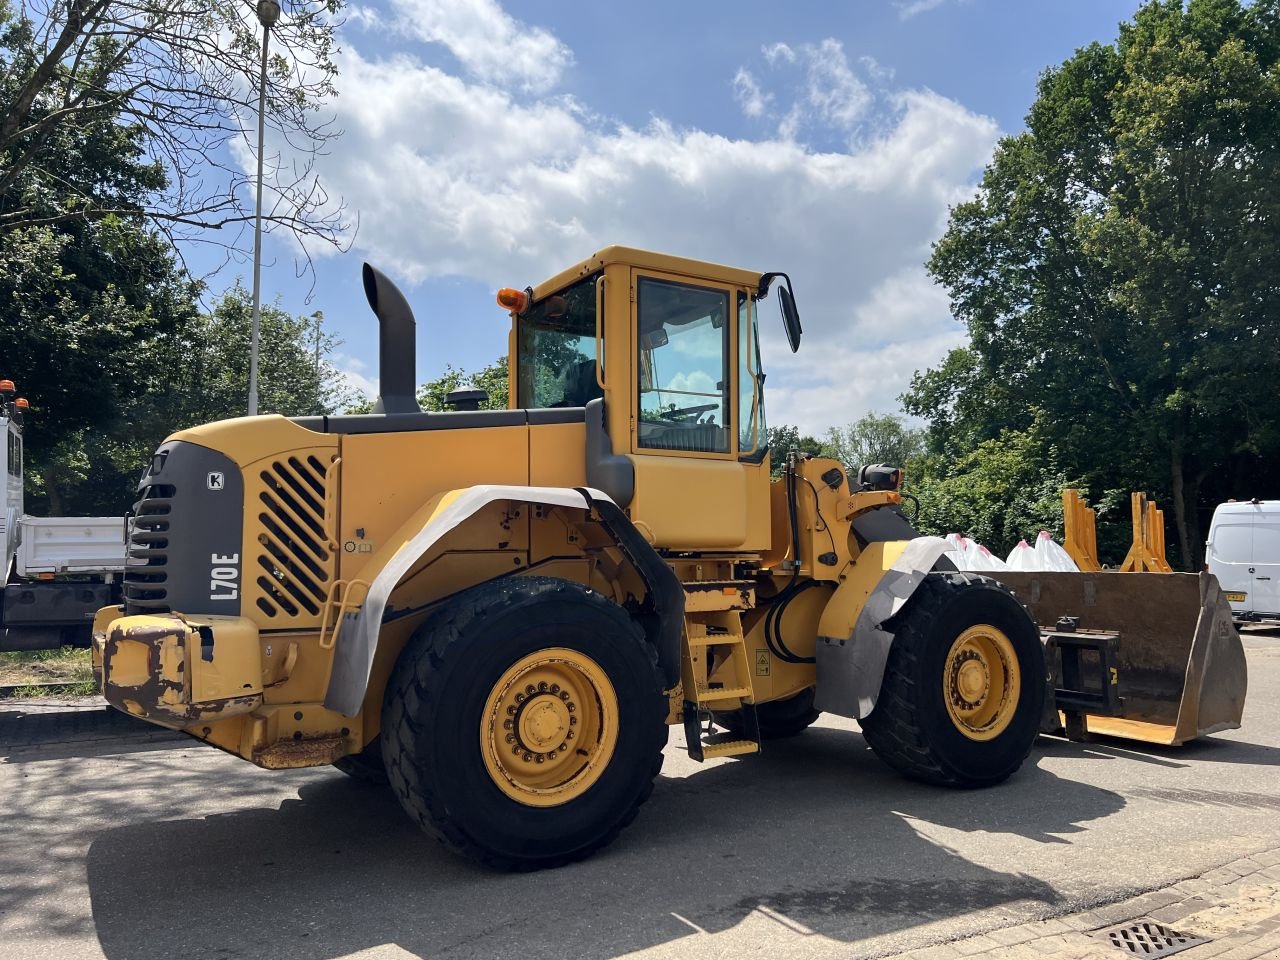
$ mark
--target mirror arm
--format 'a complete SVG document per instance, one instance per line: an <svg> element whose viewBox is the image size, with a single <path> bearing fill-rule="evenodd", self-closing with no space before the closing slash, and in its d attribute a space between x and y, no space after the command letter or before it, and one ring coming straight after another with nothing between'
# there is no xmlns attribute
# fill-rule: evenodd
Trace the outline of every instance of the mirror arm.
<svg viewBox="0 0 1280 960"><path fill-rule="evenodd" d="M757 290L752 299L758 302L767 297L773 280L780 277L786 282L789 292L791 289L791 281L786 273L774 271L765 273L761 276Z"/></svg>

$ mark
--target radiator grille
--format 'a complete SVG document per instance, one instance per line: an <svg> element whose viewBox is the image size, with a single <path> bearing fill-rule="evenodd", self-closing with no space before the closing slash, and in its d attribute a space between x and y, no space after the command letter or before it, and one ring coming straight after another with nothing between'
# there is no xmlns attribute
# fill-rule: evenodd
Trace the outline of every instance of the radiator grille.
<svg viewBox="0 0 1280 960"><path fill-rule="evenodd" d="M169 610L167 589L169 533L173 500L177 492L176 487L169 484L152 484L142 488L141 499L134 505L130 522L130 536L122 584L127 613L150 612L165 612Z"/></svg>
<svg viewBox="0 0 1280 960"><path fill-rule="evenodd" d="M325 529L327 465L315 455L295 455L275 462L258 474L261 485L257 493L260 550L256 559L255 580L259 592L255 602L259 611L272 621L314 618L318 615L326 598L333 575L334 558Z"/></svg>

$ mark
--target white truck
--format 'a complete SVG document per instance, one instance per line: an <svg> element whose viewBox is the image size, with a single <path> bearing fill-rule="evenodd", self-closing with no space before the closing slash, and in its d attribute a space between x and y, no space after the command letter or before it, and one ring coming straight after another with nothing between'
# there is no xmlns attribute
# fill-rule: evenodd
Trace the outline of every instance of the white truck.
<svg viewBox="0 0 1280 960"><path fill-rule="evenodd" d="M98 608L120 602L120 580L126 557L126 519L122 517L74 517L36 518L24 514L24 455L23 416L28 404L18 397L12 380L0 380L0 432L5 438L0 450L0 477L4 477L4 495L0 521L0 651L45 649L64 645L89 646L92 619Z"/></svg>
<svg viewBox="0 0 1280 960"><path fill-rule="evenodd" d="M1219 505L1214 512L1206 545L1206 569L1216 576L1231 606L1233 618L1239 621L1280 621L1280 500L1254 500L1231 501Z"/></svg>

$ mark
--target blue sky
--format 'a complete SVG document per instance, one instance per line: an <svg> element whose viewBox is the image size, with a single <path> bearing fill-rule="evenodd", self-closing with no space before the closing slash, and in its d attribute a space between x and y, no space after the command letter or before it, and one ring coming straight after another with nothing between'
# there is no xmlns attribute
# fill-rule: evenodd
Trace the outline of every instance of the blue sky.
<svg viewBox="0 0 1280 960"><path fill-rule="evenodd" d="M1100 0L859 0L855 2L651 2L639 8L572 0L499 4L498 0L378 0L352 4L340 35L339 96L331 107L345 133L318 169L327 188L360 214L360 228L349 253L320 255L313 298L293 274L294 251L274 235L267 238L263 296L298 314L320 309L344 344L335 362L353 384L370 390L376 380L376 323L362 300L359 265L369 259L402 284L418 316L418 379L434 376L448 363L474 370L506 351L506 317L492 301L496 287L530 285L612 242L792 274L807 334L799 356L790 356L778 331L765 330L764 363L770 374L770 421L821 431L872 410L893 411L913 371L934 363L964 336L920 266L945 223L947 205L969 196L1000 134L1020 130L1040 72L1093 40L1110 41L1137 3Z"/></svg>

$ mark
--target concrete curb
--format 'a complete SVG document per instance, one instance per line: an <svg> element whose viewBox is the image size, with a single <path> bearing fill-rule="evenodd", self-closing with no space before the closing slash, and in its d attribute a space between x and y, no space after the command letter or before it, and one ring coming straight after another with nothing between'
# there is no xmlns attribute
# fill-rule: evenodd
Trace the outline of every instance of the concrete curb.
<svg viewBox="0 0 1280 960"><path fill-rule="evenodd" d="M1174 953L1181 960L1257 960L1261 958L1280 958L1280 847L1246 857L1182 882L1084 912L1002 928L952 942L892 955L894 960L956 960L963 957L996 958L1012 960L1120 960L1125 957L1140 956L1097 937L1096 932L1130 921L1148 918L1182 933L1204 937L1208 942Z"/></svg>

